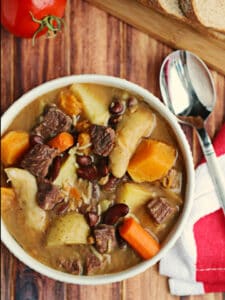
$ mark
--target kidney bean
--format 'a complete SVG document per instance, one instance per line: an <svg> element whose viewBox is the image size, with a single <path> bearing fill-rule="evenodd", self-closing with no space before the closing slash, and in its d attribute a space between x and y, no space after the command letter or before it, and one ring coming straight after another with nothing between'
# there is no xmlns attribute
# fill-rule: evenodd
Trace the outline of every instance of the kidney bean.
<svg viewBox="0 0 225 300"><path fill-rule="evenodd" d="M36 144L44 144L44 141L42 137L38 135L31 135L30 138L30 142L31 146L34 146Z"/></svg>
<svg viewBox="0 0 225 300"><path fill-rule="evenodd" d="M85 155L81 156L77 156L76 160L79 165L82 166L88 166L92 164L92 160L90 156L86 156Z"/></svg>
<svg viewBox="0 0 225 300"><path fill-rule="evenodd" d="M109 208L105 213L104 218L104 222L102 223L109 225L114 225L119 219L119 218L123 217L129 212L129 208L126 204L122 203L118 203L120 204L116 204Z"/></svg>
<svg viewBox="0 0 225 300"><path fill-rule="evenodd" d="M125 108L122 102L118 100L115 100L110 104L109 109L110 113L115 115L119 115L123 113L125 109Z"/></svg>
<svg viewBox="0 0 225 300"><path fill-rule="evenodd" d="M54 160L53 163L52 168L51 166L49 173L50 171L49 177L51 181L54 181L58 175L62 164L63 158L61 156L57 156Z"/></svg>
<svg viewBox="0 0 225 300"><path fill-rule="evenodd" d="M98 167L97 165L99 174L100 177L104 177L109 174L108 159L103 159L105 158L101 159L100 159L98 163Z"/></svg>
<svg viewBox="0 0 225 300"><path fill-rule="evenodd" d="M115 128L115 127L122 119L122 115L112 115L109 119L108 123L109 125L110 126L114 128Z"/></svg>
<svg viewBox="0 0 225 300"><path fill-rule="evenodd" d="M90 166L84 166L77 169L77 175L82 178L85 179L89 180L90 181L94 181L98 179L99 177L98 172L96 166L92 165L88 165Z"/></svg>
<svg viewBox="0 0 225 300"><path fill-rule="evenodd" d="M93 212L89 212L86 214L86 218L88 223L90 227L93 227L99 222L100 218L97 214L98 213Z"/></svg>

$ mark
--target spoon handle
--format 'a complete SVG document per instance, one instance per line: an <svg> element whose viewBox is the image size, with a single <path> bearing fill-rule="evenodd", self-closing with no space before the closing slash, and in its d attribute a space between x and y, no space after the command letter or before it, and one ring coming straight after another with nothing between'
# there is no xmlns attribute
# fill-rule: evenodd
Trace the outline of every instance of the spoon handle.
<svg viewBox="0 0 225 300"><path fill-rule="evenodd" d="M225 180L224 176L220 167L210 138L205 129L206 128L199 128L201 129L197 129L197 131L202 149L204 154L207 161L207 165L217 193L218 199L222 208L223 208L224 213L225 215Z"/></svg>

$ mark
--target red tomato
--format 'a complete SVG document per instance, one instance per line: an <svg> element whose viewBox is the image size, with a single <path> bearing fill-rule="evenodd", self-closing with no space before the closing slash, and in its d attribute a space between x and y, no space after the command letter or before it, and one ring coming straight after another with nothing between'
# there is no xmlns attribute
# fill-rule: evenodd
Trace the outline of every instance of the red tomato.
<svg viewBox="0 0 225 300"><path fill-rule="evenodd" d="M62 18L65 10L66 0L1 0L1 22L4 27L9 31L15 35L20 37L29 38L35 37L43 34L47 31L55 33L61 29L62 23Z"/></svg>

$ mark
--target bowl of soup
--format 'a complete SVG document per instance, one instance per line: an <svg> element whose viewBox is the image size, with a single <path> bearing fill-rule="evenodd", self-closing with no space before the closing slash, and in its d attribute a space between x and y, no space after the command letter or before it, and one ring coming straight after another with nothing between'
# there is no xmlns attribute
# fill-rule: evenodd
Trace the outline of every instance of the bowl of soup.
<svg viewBox="0 0 225 300"><path fill-rule="evenodd" d="M181 234L191 208L194 182L192 157L187 140L175 118L159 100L148 91L137 85L120 78L98 75L77 75L52 80L37 87L22 96L2 115L1 142L1 237L3 242L16 257L33 269L53 279L73 284L103 284L123 280L143 272L160 260L173 245Z"/></svg>

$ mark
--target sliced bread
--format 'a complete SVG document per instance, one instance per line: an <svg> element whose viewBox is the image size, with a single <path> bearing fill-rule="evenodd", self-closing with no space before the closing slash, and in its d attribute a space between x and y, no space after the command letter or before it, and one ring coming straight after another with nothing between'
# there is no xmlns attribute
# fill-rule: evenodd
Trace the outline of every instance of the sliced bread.
<svg viewBox="0 0 225 300"><path fill-rule="evenodd" d="M174 18L177 19L182 22L187 23L189 24L200 32L207 35L212 36L221 40L225 40L225 34L220 33L211 29L206 28L197 22L193 21L193 20L186 17L181 9L181 4L180 6L182 0L138 0L139 2L143 4L159 11L164 14L169 15ZM186 1L188 0L184 0L184 2Z"/></svg>
<svg viewBox="0 0 225 300"><path fill-rule="evenodd" d="M225 1L223 0L180 0L180 5L182 10L186 16L187 17L197 22L206 27L211 28L217 31L225 33Z"/></svg>

